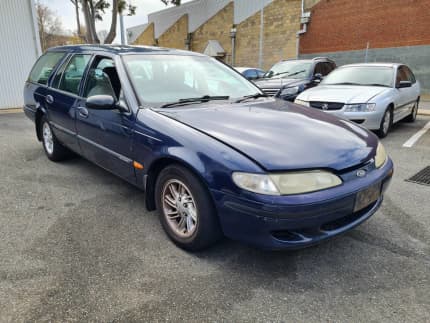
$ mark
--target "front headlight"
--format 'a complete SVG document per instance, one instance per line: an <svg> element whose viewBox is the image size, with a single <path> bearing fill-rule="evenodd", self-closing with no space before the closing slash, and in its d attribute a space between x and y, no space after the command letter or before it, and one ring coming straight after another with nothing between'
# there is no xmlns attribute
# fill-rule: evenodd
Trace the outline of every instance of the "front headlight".
<svg viewBox="0 0 430 323"><path fill-rule="evenodd" d="M364 104L347 104L343 107L345 107L345 112L372 112L376 110L376 104L374 103L366 103Z"/></svg>
<svg viewBox="0 0 430 323"><path fill-rule="evenodd" d="M310 106L309 102L297 99L293 102L296 104L308 107L310 107Z"/></svg>
<svg viewBox="0 0 430 323"><path fill-rule="evenodd" d="M376 152L375 159L375 167L378 168L382 167L387 159L387 155L384 146L379 142Z"/></svg>
<svg viewBox="0 0 430 323"><path fill-rule="evenodd" d="M294 172L279 174L261 174L239 173L240 172L233 173L233 180L240 188L257 193L269 195L289 195L313 192L337 186L342 184L342 180L337 176L327 171L320 170L316 171Z"/></svg>
<svg viewBox="0 0 430 323"><path fill-rule="evenodd" d="M291 87L282 89L280 95L281 96L286 96L293 95L298 93L300 88L299 86L294 86L296 87Z"/></svg>

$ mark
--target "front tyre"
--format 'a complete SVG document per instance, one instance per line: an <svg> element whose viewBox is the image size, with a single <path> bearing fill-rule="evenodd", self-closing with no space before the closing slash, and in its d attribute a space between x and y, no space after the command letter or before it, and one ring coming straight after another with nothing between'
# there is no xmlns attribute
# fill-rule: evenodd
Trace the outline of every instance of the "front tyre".
<svg viewBox="0 0 430 323"><path fill-rule="evenodd" d="M159 214L160 221L165 231L171 240L181 248L191 251L198 251L209 247L215 243L222 235L215 208L211 198L207 189L196 176L187 169L178 165L170 165L161 171L156 182L155 193L157 209Z"/></svg>
<svg viewBox="0 0 430 323"><path fill-rule="evenodd" d="M388 133L391 128L393 121L393 112L391 108L389 106L385 112L381 121L379 130L377 131L377 135L381 138L382 138L386 137Z"/></svg>
<svg viewBox="0 0 430 323"><path fill-rule="evenodd" d="M45 153L48 158L53 161L60 161L68 158L71 154L69 150L61 144L55 136L50 125L46 116L43 116L40 122L41 131L42 137L42 141Z"/></svg>

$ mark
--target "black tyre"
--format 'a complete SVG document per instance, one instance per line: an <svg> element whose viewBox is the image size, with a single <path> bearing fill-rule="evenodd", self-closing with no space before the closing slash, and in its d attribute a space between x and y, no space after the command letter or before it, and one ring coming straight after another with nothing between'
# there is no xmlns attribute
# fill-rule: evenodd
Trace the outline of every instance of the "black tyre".
<svg viewBox="0 0 430 323"><path fill-rule="evenodd" d="M416 103L415 103L410 115L405 118L405 121L410 122L415 122L417 116L419 105L419 100L417 100Z"/></svg>
<svg viewBox="0 0 430 323"><path fill-rule="evenodd" d="M162 226L169 237L174 243L185 250L196 251L204 249L209 247L222 237L222 234L215 207L207 189L195 175L187 169L177 164L168 166L162 170L157 179L155 189L155 194L156 204Z"/></svg>
<svg viewBox="0 0 430 323"><path fill-rule="evenodd" d="M392 126L393 122L393 109L392 111L391 107L388 107L384 114L383 118L382 118L379 130L377 131L377 135L381 138L382 138L386 137L390 130Z"/></svg>
<svg viewBox="0 0 430 323"><path fill-rule="evenodd" d="M66 159L71 156L71 152L58 141L54 134L46 116L43 116L40 121L40 131L42 139L43 146L45 153L50 160L55 161L61 161Z"/></svg>

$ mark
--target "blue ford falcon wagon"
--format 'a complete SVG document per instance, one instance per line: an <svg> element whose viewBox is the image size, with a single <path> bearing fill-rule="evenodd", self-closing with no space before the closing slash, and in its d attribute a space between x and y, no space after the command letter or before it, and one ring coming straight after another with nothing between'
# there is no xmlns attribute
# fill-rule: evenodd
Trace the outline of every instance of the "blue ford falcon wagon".
<svg viewBox="0 0 430 323"><path fill-rule="evenodd" d="M317 243L352 229L370 217L380 206L393 173L393 164L375 135L356 124L309 108L303 108L276 98L268 97L257 87L233 69L214 59L197 53L155 47L103 46L84 45L60 47L48 50L35 64L24 87L25 113L35 124L36 134L50 160L58 162L76 153L144 190L147 209L158 211L161 224L170 239L180 247L192 251L207 248L224 236L268 249L300 248Z"/></svg>

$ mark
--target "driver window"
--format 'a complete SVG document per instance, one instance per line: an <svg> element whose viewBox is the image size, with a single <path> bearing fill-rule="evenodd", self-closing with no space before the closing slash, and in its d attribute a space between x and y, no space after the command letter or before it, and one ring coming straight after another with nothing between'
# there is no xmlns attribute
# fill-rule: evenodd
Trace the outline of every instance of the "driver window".
<svg viewBox="0 0 430 323"><path fill-rule="evenodd" d="M322 74L320 75L324 76L326 75L324 65L324 63L317 63L315 67L314 74L314 75L318 74Z"/></svg>
<svg viewBox="0 0 430 323"><path fill-rule="evenodd" d="M84 97L87 97L97 95L108 95L113 96L116 100L120 99L122 93L121 88L121 84L113 61L111 58L101 57L96 57L93 63L90 68L87 79L84 91Z"/></svg>
<svg viewBox="0 0 430 323"><path fill-rule="evenodd" d="M402 81L407 81L409 80L405 71L403 67L404 66L402 66L398 68L396 80L396 85L397 85Z"/></svg>

